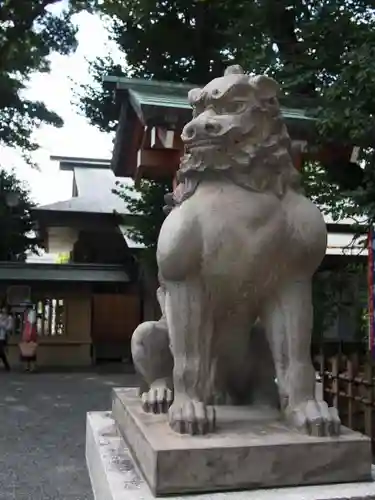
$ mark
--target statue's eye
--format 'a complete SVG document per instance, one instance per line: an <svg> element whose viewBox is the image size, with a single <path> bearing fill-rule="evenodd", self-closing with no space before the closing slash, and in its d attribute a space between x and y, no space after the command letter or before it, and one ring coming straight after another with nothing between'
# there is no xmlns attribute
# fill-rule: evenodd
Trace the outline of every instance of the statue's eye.
<svg viewBox="0 0 375 500"><path fill-rule="evenodd" d="M277 98L273 97L267 99L267 103L272 106L276 106L278 103L278 102Z"/></svg>
<svg viewBox="0 0 375 500"><path fill-rule="evenodd" d="M192 104L193 116L194 118L200 115L205 109L205 105L204 107L203 103L197 103L193 105Z"/></svg>
<svg viewBox="0 0 375 500"><path fill-rule="evenodd" d="M195 105L193 107L192 105L193 113L192 111L193 118L197 117L202 111L199 106Z"/></svg>
<svg viewBox="0 0 375 500"><path fill-rule="evenodd" d="M238 102L234 101L226 104L217 108L217 113L220 114L238 114L242 112L246 109L246 104L245 102L237 101Z"/></svg>

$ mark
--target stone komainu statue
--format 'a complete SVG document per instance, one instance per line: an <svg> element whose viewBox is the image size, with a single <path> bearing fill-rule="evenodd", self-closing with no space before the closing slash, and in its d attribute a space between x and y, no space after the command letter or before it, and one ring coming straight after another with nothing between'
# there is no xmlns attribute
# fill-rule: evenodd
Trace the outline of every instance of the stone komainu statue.
<svg viewBox="0 0 375 500"><path fill-rule="evenodd" d="M248 77L239 66L231 66L221 78L216 78L203 88L189 91L189 101L193 110L193 119L183 128L182 136L186 150L178 173L180 185L174 196L174 206L164 222L159 236L157 255L161 285L158 294L163 316L159 321L142 323L135 331L132 340L132 352L135 365L145 381L142 396L144 410L155 413L168 412L170 426L179 433L203 434L215 430L215 404L264 404L277 405L291 424L301 430L316 435L330 435L339 433L340 422L336 411L315 398L315 373L311 362L310 351L313 312L311 294L312 276L325 255L327 234L324 220L318 208L304 196L300 188L299 175L292 162L291 141L282 117L277 96L279 89L276 81L265 76Z"/></svg>

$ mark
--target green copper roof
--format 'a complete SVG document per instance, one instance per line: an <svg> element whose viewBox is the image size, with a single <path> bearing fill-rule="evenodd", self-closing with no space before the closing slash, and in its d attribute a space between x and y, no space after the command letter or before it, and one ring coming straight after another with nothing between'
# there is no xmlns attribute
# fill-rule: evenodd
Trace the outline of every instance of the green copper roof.
<svg viewBox="0 0 375 500"><path fill-rule="evenodd" d="M187 99L188 92L196 86L190 84L182 83L164 82L152 80L132 79L120 77L104 77L105 86L116 90L118 104L120 105L119 118L112 161L112 169L124 176L134 176L134 166L128 153L133 147L133 134L138 120L145 126L170 126L179 132L192 117L192 111ZM300 99L289 96L281 99L281 110L286 122L289 133L294 140L311 141L316 135L315 120L310 111L316 109L316 102L306 102Z"/></svg>
<svg viewBox="0 0 375 500"><path fill-rule="evenodd" d="M191 108L187 100L187 93L195 86L191 84L183 84L171 82L165 82L153 80L133 79L118 77L105 77L104 81L110 84L115 84L118 90L127 90L129 95L130 100L135 109L142 113L142 109L150 107L161 108L170 108L178 110L190 110ZM306 108L293 108L282 106L281 109L284 118L288 120L305 121L314 121L314 119L308 112Z"/></svg>
<svg viewBox="0 0 375 500"><path fill-rule="evenodd" d="M133 102L134 99L139 106L154 106L178 109L192 109L187 99L187 95L184 96L161 93L158 94L149 92L137 91L129 89L129 93ZM314 117L308 115L306 111L301 109L281 107L282 113L285 119L314 120Z"/></svg>
<svg viewBox="0 0 375 500"><path fill-rule="evenodd" d="M186 95L189 90L195 87L195 86L191 84L170 82L154 80L149 80L133 78L116 77L106 76L104 79L104 83L111 84L115 84L117 89L121 90L122 89L137 90L159 94L164 92L164 93L173 95L177 94Z"/></svg>
<svg viewBox="0 0 375 500"><path fill-rule="evenodd" d="M167 94L163 93L158 94L154 93L129 90L129 93L133 99L135 99L140 105L145 106L154 106L167 107L181 109L191 109L191 107L187 100L187 95L183 96Z"/></svg>
<svg viewBox="0 0 375 500"><path fill-rule="evenodd" d="M302 120L315 121L315 118L308 114L306 110L293 108L287 108L282 106L281 109L282 115L283 115L285 119L289 119L291 120L295 119L298 120Z"/></svg>

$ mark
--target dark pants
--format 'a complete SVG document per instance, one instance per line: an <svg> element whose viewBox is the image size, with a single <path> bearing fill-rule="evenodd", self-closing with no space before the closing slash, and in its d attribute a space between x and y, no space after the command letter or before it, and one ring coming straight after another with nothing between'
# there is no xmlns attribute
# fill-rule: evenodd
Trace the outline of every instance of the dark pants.
<svg viewBox="0 0 375 500"><path fill-rule="evenodd" d="M3 363L6 370L8 371L10 370L10 366L7 358L6 351L6 342L1 340L0 341L0 359Z"/></svg>

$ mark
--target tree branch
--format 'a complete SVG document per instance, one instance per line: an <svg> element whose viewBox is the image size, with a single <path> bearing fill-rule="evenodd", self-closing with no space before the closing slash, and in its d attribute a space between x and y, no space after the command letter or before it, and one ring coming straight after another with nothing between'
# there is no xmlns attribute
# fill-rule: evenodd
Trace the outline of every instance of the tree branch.
<svg viewBox="0 0 375 500"><path fill-rule="evenodd" d="M297 37L296 32L296 9L295 5L285 5L285 1L281 0L263 0L263 6L268 25L269 33L273 41L277 46L283 62L285 66L290 68L291 70L306 62L307 55ZM302 95L314 96L316 87L315 81L312 77L311 81L301 84L294 90L298 93Z"/></svg>
<svg viewBox="0 0 375 500"><path fill-rule="evenodd" d="M3 6L0 10L0 20L5 22L9 20L13 21L14 26L5 30L5 41L0 46L0 59L4 68L6 66L7 54L11 54L12 45L15 44L20 43L26 33L31 30L35 21L41 16L48 5L52 5L59 2L61 0L40 0L42 1L30 11L23 12L20 8L14 8L15 15L13 19L8 16L3 16L4 13L10 12L9 3L7 7ZM28 17L21 17L26 14Z"/></svg>

